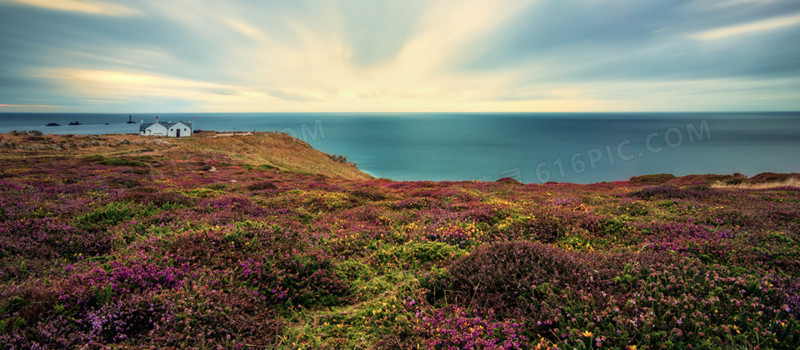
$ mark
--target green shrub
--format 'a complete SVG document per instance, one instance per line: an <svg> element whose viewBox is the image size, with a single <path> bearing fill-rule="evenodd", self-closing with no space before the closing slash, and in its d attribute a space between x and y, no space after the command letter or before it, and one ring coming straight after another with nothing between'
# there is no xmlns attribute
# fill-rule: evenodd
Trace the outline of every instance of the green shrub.
<svg viewBox="0 0 800 350"><path fill-rule="evenodd" d="M278 188L275 184L269 181L260 181L262 182L257 182L247 186L247 190L251 191L273 190Z"/></svg>
<svg viewBox="0 0 800 350"><path fill-rule="evenodd" d="M218 191L222 191L226 189L227 188L226 184L220 183L214 183L206 186L204 187L207 189Z"/></svg>
<svg viewBox="0 0 800 350"><path fill-rule="evenodd" d="M278 169L277 167L270 165L266 164L262 164L262 165L257 166L257 169L266 170L271 170Z"/></svg>
<svg viewBox="0 0 800 350"><path fill-rule="evenodd" d="M142 162L131 159L120 157L114 157L112 158L107 158L100 161L99 164L107 165L120 166L146 166L146 164Z"/></svg>
<svg viewBox="0 0 800 350"><path fill-rule="evenodd" d="M147 216L152 215L156 211L154 207L149 204L145 206L139 204L135 204L123 202L115 202L80 216L76 219L75 226L79 228L92 231L112 227L123 221L130 220L137 216Z"/></svg>
<svg viewBox="0 0 800 350"><path fill-rule="evenodd" d="M662 174L653 174L638 176L631 177L629 181L633 183L652 184L661 184L676 178L673 174L660 173Z"/></svg>
<svg viewBox="0 0 800 350"><path fill-rule="evenodd" d="M221 192L220 191L208 188L199 188L191 190L185 192L186 195L190 197L199 198L204 198L215 197L221 194Z"/></svg>

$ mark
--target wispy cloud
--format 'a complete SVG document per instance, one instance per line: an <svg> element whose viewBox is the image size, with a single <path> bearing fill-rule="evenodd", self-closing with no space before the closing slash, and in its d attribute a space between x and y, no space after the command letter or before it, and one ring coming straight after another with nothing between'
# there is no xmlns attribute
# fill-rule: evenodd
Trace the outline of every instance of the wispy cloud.
<svg viewBox="0 0 800 350"><path fill-rule="evenodd" d="M153 97L168 97L199 101L211 99L218 95L227 96L240 94L238 87L210 82L192 80L174 77L130 72L64 68L44 69L39 76L43 78L63 84L76 93L81 95L105 98L117 98L126 96L142 98Z"/></svg>
<svg viewBox="0 0 800 350"><path fill-rule="evenodd" d="M61 106L49 105L29 105L9 104L0 104L0 107L7 108L54 108L59 107Z"/></svg>
<svg viewBox="0 0 800 350"><path fill-rule="evenodd" d="M721 39L733 36L766 31L800 24L800 14L793 14L795 15L783 16L737 25L713 29L690 35L691 38L698 40L712 40Z"/></svg>
<svg viewBox="0 0 800 350"><path fill-rule="evenodd" d="M123 5L96 0L12 0L18 3L43 8L62 11L77 12L98 15L123 16L137 14L139 11Z"/></svg>

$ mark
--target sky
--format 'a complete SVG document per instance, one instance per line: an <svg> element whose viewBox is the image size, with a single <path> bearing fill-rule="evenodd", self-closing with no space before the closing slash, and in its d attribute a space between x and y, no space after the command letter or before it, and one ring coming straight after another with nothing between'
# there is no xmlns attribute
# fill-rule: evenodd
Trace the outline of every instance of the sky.
<svg viewBox="0 0 800 350"><path fill-rule="evenodd" d="M373 0L0 0L0 112L99 112L108 113L199 112L577 112L652 111L800 111L800 0Z"/></svg>

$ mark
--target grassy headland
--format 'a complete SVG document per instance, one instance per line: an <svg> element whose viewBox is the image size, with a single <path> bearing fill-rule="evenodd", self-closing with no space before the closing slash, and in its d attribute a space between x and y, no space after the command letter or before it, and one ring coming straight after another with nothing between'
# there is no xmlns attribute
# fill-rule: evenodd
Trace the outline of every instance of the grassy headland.
<svg viewBox="0 0 800 350"><path fill-rule="evenodd" d="M189 138L177 138L145 137L134 135L0 135L0 157L8 158L29 157L76 157L90 155L117 158L133 158L141 156L161 157L179 161L191 158L200 159L207 159L211 162L236 162L246 166L283 171L310 173L346 179L371 179L371 176L357 169L354 164L319 151L302 141L282 133L263 132L253 133L226 133L204 132Z"/></svg>
<svg viewBox="0 0 800 350"><path fill-rule="evenodd" d="M248 136L159 139L130 136L2 136L0 151L0 348L219 348L426 348L449 349L540 348L798 348L800 337L800 188L789 186L754 189L741 184L778 183L794 177L776 174L754 177L701 175L677 178L662 174L613 183L524 185L513 182L398 182L375 178L285 135L265 133Z"/></svg>

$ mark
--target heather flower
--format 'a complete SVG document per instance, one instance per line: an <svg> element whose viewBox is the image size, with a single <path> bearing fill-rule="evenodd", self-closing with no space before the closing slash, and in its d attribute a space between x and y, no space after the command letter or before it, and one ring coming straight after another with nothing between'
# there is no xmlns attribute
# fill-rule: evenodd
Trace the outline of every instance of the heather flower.
<svg viewBox="0 0 800 350"><path fill-rule="evenodd" d="M637 183L514 185L480 182L395 182L388 180L348 180L247 166L223 154L186 152L178 156L131 159L146 166L100 164L105 158L0 158L0 308L3 312L0 348L142 347L195 348L297 347L310 348L547 348L565 347L656 348L669 344L677 348L723 348L745 344L790 348L798 347L800 296L797 187L762 190L713 189L677 178L670 185L652 186Z"/></svg>

